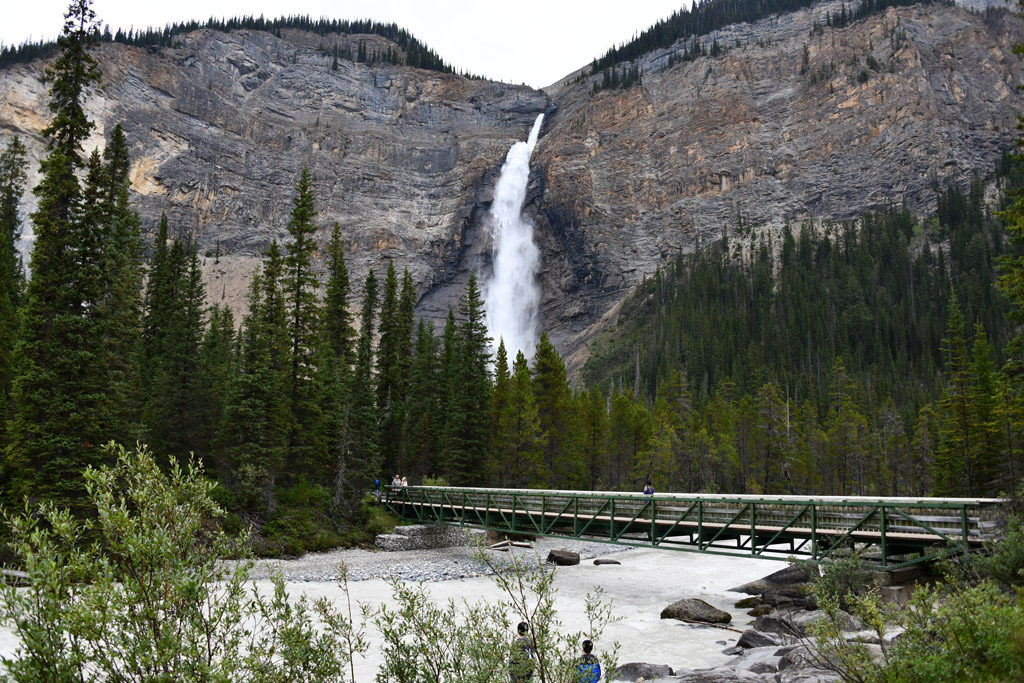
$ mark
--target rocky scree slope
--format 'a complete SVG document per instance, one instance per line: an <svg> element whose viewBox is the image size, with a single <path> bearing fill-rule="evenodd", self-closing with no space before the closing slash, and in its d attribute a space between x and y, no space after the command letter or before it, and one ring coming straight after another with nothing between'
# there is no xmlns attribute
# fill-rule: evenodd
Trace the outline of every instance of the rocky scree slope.
<svg viewBox="0 0 1024 683"><path fill-rule="evenodd" d="M490 263L485 221L497 175L510 144L525 137L538 113L548 112L536 151L526 209L535 221L542 254L542 324L574 368L584 360L586 342L613 318L618 304L640 280L676 252L731 234L807 219L848 219L881 204L903 202L922 215L933 211L932 181L966 182L975 172L988 175L1015 136L1016 117L1022 113L1022 64L1011 48L1024 40L1024 23L1006 11L975 13L940 4L891 9L840 29L826 27L826 13L838 15L841 2L825 2L808 9L750 24L734 25L699 38L706 48L717 42L723 53L676 63L690 42L649 53L639 61L643 85L591 94L596 77L566 80L543 91L386 64L366 65L341 60L333 70L331 51L364 43L370 52L395 47L379 36L321 36L295 31L195 31L169 49L104 44L97 49L106 84L88 98L98 145L105 130L121 121L132 147L135 201L150 232L166 210L174 230L199 242L211 302L223 301L242 311L248 278L271 239L284 240L298 171L308 163L314 178L323 244L336 220L344 231L353 283L358 287L368 269L385 267L388 259L411 270L421 295L417 313L442 320L472 271L485 273ZM16 131L29 141L33 172L44 147L47 93L38 79L44 64L34 63L0 70L0 144Z"/></svg>

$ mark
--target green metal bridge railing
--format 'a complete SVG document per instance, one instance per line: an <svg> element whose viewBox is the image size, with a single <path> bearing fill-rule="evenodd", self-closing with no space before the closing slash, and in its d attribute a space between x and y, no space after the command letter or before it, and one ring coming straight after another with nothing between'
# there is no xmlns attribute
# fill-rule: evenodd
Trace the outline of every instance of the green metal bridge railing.
<svg viewBox="0 0 1024 683"><path fill-rule="evenodd" d="M685 494L656 494L652 496L630 493L456 488L452 487L385 487L384 503L402 519L423 523L471 526L517 534L577 538L608 543L783 560L795 556L819 560L852 548L889 570L929 561L951 553L965 553L996 537L999 499L822 497Z"/></svg>

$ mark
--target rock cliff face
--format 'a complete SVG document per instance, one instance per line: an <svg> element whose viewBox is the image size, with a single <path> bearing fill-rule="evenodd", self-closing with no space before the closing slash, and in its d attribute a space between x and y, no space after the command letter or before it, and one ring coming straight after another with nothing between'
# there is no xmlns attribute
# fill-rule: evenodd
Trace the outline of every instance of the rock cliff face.
<svg viewBox="0 0 1024 683"><path fill-rule="evenodd" d="M1021 23L1007 14L975 15L958 8L928 5L888 11L842 29L825 28L827 11L836 17L840 3L826 3L801 12L723 30L702 39L707 47L717 40L724 54L668 66L672 49L650 53L641 60L642 86L590 95L591 81L550 88L558 108L537 148L534 204L549 253L560 253L561 260L547 258L544 311L548 319L558 321L567 351L582 347L600 315L613 307L626 291L671 254L743 229L739 227L783 225L788 220L852 218L878 205L903 202L922 215L934 212L933 179L965 183L976 171L986 176L1015 134L1016 117L1021 113L1021 64L1010 48L1021 39Z"/></svg>
<svg viewBox="0 0 1024 683"><path fill-rule="evenodd" d="M132 186L143 223L153 232L163 210L177 234L196 240L205 255L210 299L243 308L248 277L272 239L285 240L294 189L302 166L309 165L314 179L321 241L325 244L335 221L343 228L354 284L358 287L368 269L385 267L388 259L410 269L422 293L442 288L467 268L467 256L477 245L478 215L509 146L522 137L550 101L544 92L386 64L372 66L339 60L337 70L332 70L332 44L384 41L376 36L319 36L288 30L279 37L266 32L201 30L187 35L176 48L140 48L106 44L97 50L105 85L89 98L88 109L98 127L92 144L102 144L104 130L121 121L132 148ZM0 71L0 133L13 130L29 138L33 159L41 156L44 142L37 133L47 124L47 90L38 80L42 65L33 64Z"/></svg>
<svg viewBox="0 0 1024 683"><path fill-rule="evenodd" d="M923 214L932 211L931 180L963 182L976 172L988 174L1013 137L1024 99L1017 91L1024 71L1011 46L1024 40L1024 26L1008 13L971 14L959 8L928 5L888 11L842 29L825 28L826 11L837 15L840 3L827 2L802 12L729 27L701 39L725 49L720 55L675 63L684 45L649 53L640 62L643 85L591 94L592 79L569 79L542 91L384 64L331 63L333 43L388 48L379 37L199 30L172 48L138 48L107 44L98 49L105 85L88 100L100 143L104 130L121 121L132 147L134 199L150 231L164 210L178 233L196 239L205 258L210 300L242 309L248 277L271 239L284 240L295 183L304 164L313 171L323 243L335 221L344 231L354 285L372 268L409 267L421 292L419 313L441 319L457 298L469 273L490 266L484 219L507 147L525 137L538 113L548 113L535 156L527 209L536 222L542 254L543 324L561 350L580 361L586 343L635 284L672 254L721 235L793 220L848 218L883 203L902 202ZM34 166L45 145L38 133L46 124L46 91L38 81L42 63L0 70L0 144L14 131L28 139Z"/></svg>

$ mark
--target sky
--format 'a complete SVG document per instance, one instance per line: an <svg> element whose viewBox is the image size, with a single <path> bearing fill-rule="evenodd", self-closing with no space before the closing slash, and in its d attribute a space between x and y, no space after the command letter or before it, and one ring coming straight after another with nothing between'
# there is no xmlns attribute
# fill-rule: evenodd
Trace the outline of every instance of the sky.
<svg viewBox="0 0 1024 683"><path fill-rule="evenodd" d="M519 0L496 2L492 0L176 0L172 2L141 2L137 0L94 0L93 6L98 18L113 29L160 27L176 21L263 14L266 18L300 14L337 19L373 19L400 24L456 68L497 80L542 87L551 84L604 53L609 48L625 42L674 11L689 5L688 0ZM0 12L0 43L7 46L56 37L61 28L68 0L3 0Z"/></svg>

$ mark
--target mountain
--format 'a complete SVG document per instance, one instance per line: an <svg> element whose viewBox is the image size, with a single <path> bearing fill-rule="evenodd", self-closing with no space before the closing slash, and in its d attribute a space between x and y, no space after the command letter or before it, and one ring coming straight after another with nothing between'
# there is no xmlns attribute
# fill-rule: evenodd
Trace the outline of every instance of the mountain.
<svg viewBox="0 0 1024 683"><path fill-rule="evenodd" d="M887 8L850 23L834 20L853 10L842 2L825 2L750 23L732 24L617 63L608 75L630 87L604 87L606 74L584 68L542 91L380 61L335 59L334 54L393 54L402 48L379 34L315 33L298 29L220 31L204 27L177 37L172 45L134 46L107 42L97 48L105 85L89 97L89 112L99 124L94 141L120 120L133 151L132 181L136 204L151 230L164 210L179 233L199 240L210 299L241 307L249 274L271 239L283 240L298 172L308 163L313 175L323 243L336 220L343 229L354 283L389 259L411 270L421 296L418 313L440 319L457 298L470 272L490 266L484 221L506 149L525 136L539 113L548 114L534 157L526 210L535 222L542 253L542 324L577 368L588 340L614 316L617 305L642 279L673 255L732 231L778 228L788 221L848 219L879 205L904 204L919 215L935 212L934 182L966 185L975 174L989 175L1016 135L1016 120L1024 111L1022 63L1011 48L1024 40L1024 22L1002 9L975 12L942 3ZM43 60L0 69L0 138L17 131L29 142L33 173L44 143L38 132L46 124L46 90L39 81Z"/></svg>

